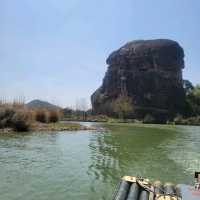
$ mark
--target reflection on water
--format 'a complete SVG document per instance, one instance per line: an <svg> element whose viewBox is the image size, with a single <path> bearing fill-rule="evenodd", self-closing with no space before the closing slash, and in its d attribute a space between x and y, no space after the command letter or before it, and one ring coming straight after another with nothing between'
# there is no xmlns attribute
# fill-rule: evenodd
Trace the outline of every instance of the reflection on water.
<svg viewBox="0 0 200 200"><path fill-rule="evenodd" d="M72 200L79 199L87 200L98 199L111 199L112 193L117 182L122 175L136 175L145 176L154 179L160 179L164 181L191 183L193 178L193 171L199 168L198 162L200 161L200 136L199 138L200 127L183 127L185 126L170 128L151 128L127 126L110 126L105 130L100 124L92 124L99 128L95 131L60 132L48 133L34 133L23 135L0 135L0 199L9 200L21 199L24 200L55 200L53 199L61 200L68 199Z"/></svg>

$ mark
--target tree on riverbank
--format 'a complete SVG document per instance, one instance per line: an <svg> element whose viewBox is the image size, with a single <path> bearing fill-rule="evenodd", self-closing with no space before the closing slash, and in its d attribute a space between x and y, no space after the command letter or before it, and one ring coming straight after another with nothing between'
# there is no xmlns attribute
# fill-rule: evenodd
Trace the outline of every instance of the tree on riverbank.
<svg viewBox="0 0 200 200"><path fill-rule="evenodd" d="M189 81L188 80L184 80L183 85L185 90L186 98L186 105L184 109L185 116L179 115L178 115L174 118L174 122L175 124L188 125L200 125L200 85L198 84L195 86Z"/></svg>
<svg viewBox="0 0 200 200"><path fill-rule="evenodd" d="M189 117L196 116L200 115L200 85L198 84L195 86L193 86L191 82L187 81L186 88L185 86L186 100L186 112Z"/></svg>
<svg viewBox="0 0 200 200"><path fill-rule="evenodd" d="M113 101L113 109L116 114L117 114L120 119L124 119L128 117L128 116L133 110L132 102L131 98L126 95L122 95L118 97L115 101L114 103Z"/></svg>

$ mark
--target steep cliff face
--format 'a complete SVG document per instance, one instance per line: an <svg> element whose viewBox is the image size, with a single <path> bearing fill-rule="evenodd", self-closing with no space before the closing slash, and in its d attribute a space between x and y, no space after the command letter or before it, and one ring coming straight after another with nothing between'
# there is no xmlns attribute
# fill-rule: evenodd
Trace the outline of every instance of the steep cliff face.
<svg viewBox="0 0 200 200"><path fill-rule="evenodd" d="M114 112L112 104L120 95L128 95L132 100L133 109L132 117L142 118L147 114L151 114L158 120L164 120L182 112L185 100L185 96L182 84L182 70L184 67L184 52L180 45L175 41L164 39L160 39L156 40L139 40L130 42L126 44L118 50L113 52L107 59L108 68L104 78L102 86L94 92L94 93L91 97L92 104L94 112L104 114L109 114L113 116Z"/></svg>

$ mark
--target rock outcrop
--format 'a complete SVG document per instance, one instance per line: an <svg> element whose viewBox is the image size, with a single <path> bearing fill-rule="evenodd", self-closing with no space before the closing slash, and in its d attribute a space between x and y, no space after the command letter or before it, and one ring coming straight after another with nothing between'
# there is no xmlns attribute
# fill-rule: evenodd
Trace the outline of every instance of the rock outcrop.
<svg viewBox="0 0 200 200"><path fill-rule="evenodd" d="M182 70L184 67L184 52L181 46L175 41L164 39L159 39L155 40L138 40L130 42L111 54L107 59L108 69L103 80L102 86L94 92L91 97L93 111L98 114L103 114L114 115L115 113L112 106L114 101L121 95L127 95L132 99L133 111L130 116L141 119L144 118L147 114L151 114L159 122L160 122L173 117L178 113L182 112L185 101L185 96L182 81Z"/></svg>

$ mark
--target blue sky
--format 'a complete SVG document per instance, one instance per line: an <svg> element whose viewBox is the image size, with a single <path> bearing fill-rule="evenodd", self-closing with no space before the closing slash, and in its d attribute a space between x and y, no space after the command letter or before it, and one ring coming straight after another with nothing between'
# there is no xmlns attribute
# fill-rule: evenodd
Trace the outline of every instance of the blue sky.
<svg viewBox="0 0 200 200"><path fill-rule="evenodd" d="M168 38L178 41L185 50L185 68L183 74L185 79L189 79L195 84L200 83L200 38L200 0L168 0L164 1L158 0L50 0L0 0L0 97L10 100L23 96L28 101L36 98L49 101L64 106L75 106L77 99L84 98L89 102L90 96L94 90L100 86L107 67L105 61L109 54L130 40L141 39Z"/></svg>

